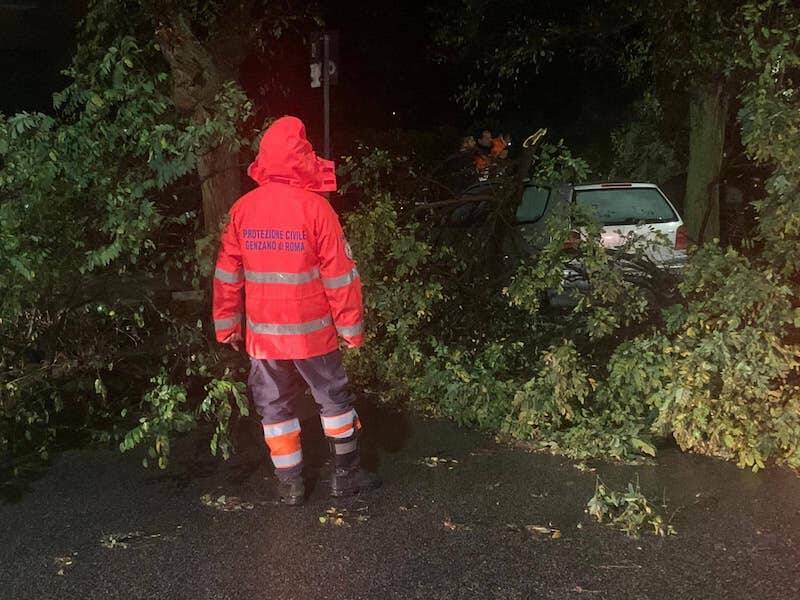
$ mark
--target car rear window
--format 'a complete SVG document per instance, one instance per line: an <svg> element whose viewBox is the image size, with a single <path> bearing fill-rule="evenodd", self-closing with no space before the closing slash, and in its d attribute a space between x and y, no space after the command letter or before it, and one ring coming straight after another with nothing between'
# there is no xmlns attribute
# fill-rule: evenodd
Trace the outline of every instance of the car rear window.
<svg viewBox="0 0 800 600"><path fill-rule="evenodd" d="M656 188L633 188L605 189L576 191L576 205L587 209L601 225L632 225L640 222L649 223L660 223L678 221L677 216L662 194Z"/></svg>
<svg viewBox="0 0 800 600"><path fill-rule="evenodd" d="M516 212L516 218L518 223L530 223L539 220L542 216L547 206L550 193L550 189L545 187L537 186L527 186L524 191L522 200Z"/></svg>

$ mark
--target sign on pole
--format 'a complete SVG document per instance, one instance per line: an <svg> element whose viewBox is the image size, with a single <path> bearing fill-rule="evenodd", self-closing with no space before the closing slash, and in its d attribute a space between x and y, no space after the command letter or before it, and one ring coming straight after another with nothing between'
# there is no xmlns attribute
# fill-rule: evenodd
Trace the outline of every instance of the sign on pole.
<svg viewBox="0 0 800 600"><path fill-rule="evenodd" d="M324 55L325 37L328 37L328 47L329 51L328 62L328 72L330 83L334 85L338 83L338 67L339 59L338 55L339 37L338 32L321 32L314 35L311 40L311 51L310 70L311 88L317 88L322 87L323 81L323 71Z"/></svg>
<svg viewBox="0 0 800 600"><path fill-rule="evenodd" d="M330 85L338 83L338 32L322 32L315 35L311 41L311 51L310 72L312 88L323 87L324 134L324 158L331 159L330 126Z"/></svg>

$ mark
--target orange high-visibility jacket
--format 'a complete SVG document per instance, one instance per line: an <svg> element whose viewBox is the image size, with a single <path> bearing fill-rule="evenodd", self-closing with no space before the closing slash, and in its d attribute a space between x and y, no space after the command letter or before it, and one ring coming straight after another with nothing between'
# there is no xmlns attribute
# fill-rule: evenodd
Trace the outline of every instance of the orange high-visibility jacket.
<svg viewBox="0 0 800 600"><path fill-rule="evenodd" d="M337 331L351 347L363 344L363 314L361 284L357 269L337 216L328 201L317 192L336 191L336 180L332 162L318 158L307 139L303 123L295 117L283 117L275 122L262 137L258 156L247 172L260 186L240 198L230 210L228 223L223 231L213 284L213 316L217 340L224 343L246 332L246 350L251 357L262 359L300 359L323 355L337 349Z"/></svg>
<svg viewBox="0 0 800 600"><path fill-rule="evenodd" d="M508 146L505 140L501 137L492 138L492 145L488 152L484 153L479 152L475 152L474 157L474 163L477 171L479 172L486 171L496 159L502 157Z"/></svg>

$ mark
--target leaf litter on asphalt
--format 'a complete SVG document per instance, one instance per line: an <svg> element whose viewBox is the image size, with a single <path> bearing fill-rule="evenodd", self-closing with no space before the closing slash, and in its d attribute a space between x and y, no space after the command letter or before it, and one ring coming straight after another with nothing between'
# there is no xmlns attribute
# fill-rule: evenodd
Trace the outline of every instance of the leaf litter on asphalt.
<svg viewBox="0 0 800 600"><path fill-rule="evenodd" d="M110 549L128 549L132 544L140 545L149 541L153 541L163 537L161 533L151 534L146 534L141 531L132 531L125 533L119 533L107 534L100 539L100 544L104 547Z"/></svg>
<svg viewBox="0 0 800 600"><path fill-rule="evenodd" d="M221 495L215 498L212 495L207 493L200 498L201 502L206 506L225 512L235 512L245 510L252 510L255 505L251 502L247 502L236 496Z"/></svg>
<svg viewBox="0 0 800 600"><path fill-rule="evenodd" d="M443 522L443 526L446 530L451 531L467 531L471 530L471 527L467 525L462 523L458 523L452 520L452 519L449 515L445 515Z"/></svg>
<svg viewBox="0 0 800 600"><path fill-rule="evenodd" d="M471 452L470 451L470 456L491 456L496 454L498 452L494 449L490 448L479 448Z"/></svg>
<svg viewBox="0 0 800 600"><path fill-rule="evenodd" d="M540 538L544 537L555 540L561 539L562 535L560 529L553 527L552 524L547 526L532 524L522 526L514 523L510 523L505 526L506 528L512 531L519 532L525 531L530 534L534 538Z"/></svg>
<svg viewBox="0 0 800 600"><path fill-rule="evenodd" d="M561 538L561 532L559 529L547 526L535 525L527 525L525 528L529 533L539 535L550 537L550 538L555 540Z"/></svg>
<svg viewBox="0 0 800 600"><path fill-rule="evenodd" d="M54 558L54 563L57 569L56 575L60 576L64 576L67 569L73 565L75 561L75 557L77 556L77 552L74 552L69 555L62 556L58 556Z"/></svg>
<svg viewBox="0 0 800 600"><path fill-rule="evenodd" d="M351 527L353 523L360 524L366 522L371 517L368 513L369 507L365 505L353 509L330 507L322 514L317 518L321 526L329 526L346 528Z"/></svg>
<svg viewBox="0 0 800 600"><path fill-rule="evenodd" d="M577 471L588 473L592 473L596 472L596 468L588 465L584 462L580 462L578 463L574 463L573 466Z"/></svg>
<svg viewBox="0 0 800 600"><path fill-rule="evenodd" d="M446 467L450 470L454 469L455 465L459 465L459 461L454 459L449 459L436 456L428 456L430 457L425 457L418 462L418 464L421 464L430 468Z"/></svg>

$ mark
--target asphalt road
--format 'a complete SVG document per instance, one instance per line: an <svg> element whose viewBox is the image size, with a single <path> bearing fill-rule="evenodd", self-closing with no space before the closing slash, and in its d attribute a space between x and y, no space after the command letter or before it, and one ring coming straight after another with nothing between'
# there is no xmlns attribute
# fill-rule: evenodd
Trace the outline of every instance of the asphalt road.
<svg viewBox="0 0 800 600"><path fill-rule="evenodd" d="M383 489L361 500L334 503L324 494L324 448L314 427L308 427L309 462L323 474L306 506L295 510L275 503L272 481L261 446L225 464L209 458L200 440L193 436L178 442L172 466L166 471L143 470L138 454L123 455L109 450L64 451L17 499L0 505L0 599L165 599L448 598L735 599L800 599L800 478L786 470L772 469L756 474L714 460L663 450L656 465L631 467L592 462L597 472L581 471L566 459L500 446L487 437L442 421L410 419L398 413L361 415L370 429L368 460L386 480ZM643 491L660 504L665 499L677 537L633 539L590 520L583 510L599 475L612 486L622 486L638 474ZM525 525L538 525L560 530L560 538L528 532ZM342 526L327 511L333 506L342 517ZM431 457L452 460L431 468ZM238 502L246 503L239 511L222 511ZM201 499L210 493L211 507Z"/></svg>

